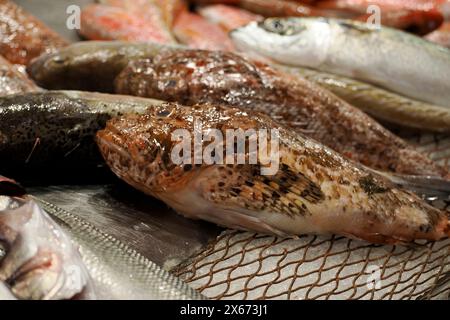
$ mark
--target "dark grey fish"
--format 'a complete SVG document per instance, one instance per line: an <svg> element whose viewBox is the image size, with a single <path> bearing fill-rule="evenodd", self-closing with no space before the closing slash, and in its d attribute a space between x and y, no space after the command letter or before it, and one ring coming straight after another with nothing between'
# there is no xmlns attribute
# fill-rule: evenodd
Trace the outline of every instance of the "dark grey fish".
<svg viewBox="0 0 450 320"><path fill-rule="evenodd" d="M159 104L154 100L114 95L80 92L50 92L27 93L0 98L0 166L4 172L9 169L20 168L52 167L77 168L94 166L103 163L97 149L93 138L98 130L103 129L110 118L128 113L141 113L150 105Z"/></svg>
<svg viewBox="0 0 450 320"><path fill-rule="evenodd" d="M47 89L59 89L76 90L97 91L110 93L114 93L114 80L119 73L124 69L131 60L151 57L160 52L163 48L167 50L170 46L153 43L130 43L117 41L113 42L97 41L88 41L74 44L65 48L61 49L57 53L42 56L33 62L28 68L28 72L35 81L41 86Z"/></svg>

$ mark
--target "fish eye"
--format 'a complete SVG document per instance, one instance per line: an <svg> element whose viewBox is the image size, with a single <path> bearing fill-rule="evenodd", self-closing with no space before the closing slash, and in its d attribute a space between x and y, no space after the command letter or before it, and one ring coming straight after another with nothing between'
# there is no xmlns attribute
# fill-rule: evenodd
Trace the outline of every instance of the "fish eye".
<svg viewBox="0 0 450 320"><path fill-rule="evenodd" d="M168 110L160 110L162 111L157 111L159 112L155 115L158 117L164 118L169 116L172 113Z"/></svg>
<svg viewBox="0 0 450 320"><path fill-rule="evenodd" d="M297 33L302 30L298 28L287 20L277 19L266 19L265 21L261 23L263 25L261 25L266 31L274 33L281 35L288 35L286 36L292 35Z"/></svg>

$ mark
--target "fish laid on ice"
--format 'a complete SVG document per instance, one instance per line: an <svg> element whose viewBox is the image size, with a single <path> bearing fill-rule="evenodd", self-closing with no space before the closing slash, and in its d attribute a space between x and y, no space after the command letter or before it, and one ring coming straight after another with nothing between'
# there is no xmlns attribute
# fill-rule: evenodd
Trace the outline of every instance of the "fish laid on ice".
<svg viewBox="0 0 450 320"><path fill-rule="evenodd" d="M103 163L99 154L93 138L98 130L103 129L110 118L128 113L137 113L144 112L149 106L159 103L154 100L84 92L49 92L43 92L19 94L0 98L0 166L4 171L9 170L40 167L51 168L86 168L95 167Z"/></svg>
<svg viewBox="0 0 450 320"><path fill-rule="evenodd" d="M66 41L36 18L31 15L13 2L8 0L0 0L0 54L13 64L27 65L33 59L44 53L54 52L55 50L68 44Z"/></svg>
<svg viewBox="0 0 450 320"><path fill-rule="evenodd" d="M86 41L73 44L54 53L55 54L44 55L36 60L29 66L27 71L37 84L46 89L57 89L78 90L106 92L110 93L114 92L114 80L117 76L127 65L130 61L135 59L151 57L155 55L163 49L167 50L172 46L153 43L132 43L117 41Z"/></svg>
<svg viewBox="0 0 450 320"><path fill-rule="evenodd" d="M450 107L450 50L420 38L401 31L383 27L377 29L370 27L364 23L347 20L324 19L318 18L272 18L260 23L252 23L242 28L237 29L231 32L231 36L238 49L255 53L283 64L307 67L341 75L372 83L408 97L445 107Z"/></svg>
<svg viewBox="0 0 450 320"><path fill-rule="evenodd" d="M152 98L192 105L199 103L208 103L241 107L246 110L262 112L270 116L277 121L309 136L349 158L373 168L405 174L420 175L447 176L448 172L423 155L416 151L405 142L384 128L363 112L316 85L301 78L296 79L286 74L280 73L261 63L255 63L232 53L180 49L176 51L163 52L150 59L138 60L131 63L116 79L116 92L119 93Z"/></svg>
<svg viewBox="0 0 450 320"><path fill-rule="evenodd" d="M34 84L31 80L14 65L10 64L7 60L0 56L0 96L2 96L25 92L31 92L40 90L38 86Z"/></svg>
<svg viewBox="0 0 450 320"><path fill-rule="evenodd" d="M277 69L308 80L314 82L327 89L346 101L374 117L388 123L397 124L406 127L419 129L432 132L439 132L446 133L450 132L450 109L407 98L398 94L388 91L376 86L346 77L299 67L293 67L274 64Z"/></svg>
<svg viewBox="0 0 450 320"><path fill-rule="evenodd" d="M347 160L333 151L302 135L280 126L267 116L246 112L241 109L203 105L185 107L173 104L152 107L146 115L130 115L110 120L105 130L97 132L97 141L102 154L114 173L132 186L163 201L185 217L205 220L228 227L279 235L324 234L332 233L365 240L376 243L402 243L420 239L435 240L450 236L450 221L445 213L427 204L418 197L397 187L383 177L369 171ZM185 129L189 133L198 132L194 125L200 121L204 133L216 128L225 138L227 129L256 130L251 132L247 141L257 141L256 132L262 130L279 130L279 169L272 175L262 175L262 169L267 164L260 159L254 164L199 164L193 165L197 152L183 150L183 158L191 162L176 164L172 159L173 153L179 153L179 140L172 140L176 129ZM200 139L203 155L208 153L216 160L224 159L222 149L206 149L209 145L204 136ZM259 152L265 153L274 150L272 141L264 146L259 142ZM242 155L248 160L251 156L249 151L233 147L237 156Z"/></svg>
<svg viewBox="0 0 450 320"><path fill-rule="evenodd" d="M69 299L77 297L82 297L86 299L94 299L95 295L90 276L77 249L66 234L35 201L23 194L13 195L3 193L0 187L0 238L5 249L5 255L0 261L0 295L7 295L9 289L11 295L19 299L48 300L54 300ZM9 180L0 177L0 184L12 184Z"/></svg>
<svg viewBox="0 0 450 320"><path fill-rule="evenodd" d="M246 25L251 22L256 21L261 21L263 17L242 9L226 5L218 4L216 5L210 5L201 7L197 10L201 16L205 17L208 20L213 23L219 24L224 30L228 32L232 30Z"/></svg>
<svg viewBox="0 0 450 320"><path fill-rule="evenodd" d="M83 8L81 15L81 28L79 31L80 35L90 40L113 40L136 41L152 41L160 43L168 43L173 42L173 39L168 31L164 29L165 27L158 24L154 21L146 19L145 15L133 13L119 7L97 4L92 4Z"/></svg>

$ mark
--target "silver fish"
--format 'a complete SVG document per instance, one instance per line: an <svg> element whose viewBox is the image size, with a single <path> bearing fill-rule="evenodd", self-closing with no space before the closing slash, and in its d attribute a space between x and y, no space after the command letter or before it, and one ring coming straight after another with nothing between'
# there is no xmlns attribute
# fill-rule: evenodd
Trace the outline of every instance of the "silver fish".
<svg viewBox="0 0 450 320"><path fill-rule="evenodd" d="M239 49L260 55L287 65L307 67L341 75L372 83L406 96L444 107L450 107L450 50L404 32L384 27L379 29L371 27L364 23L346 20L314 18L270 18L262 22L249 24L230 33L232 38Z"/></svg>
<svg viewBox="0 0 450 320"><path fill-rule="evenodd" d="M374 117L382 121L412 128L433 132L438 132L445 133L450 132L450 109L407 98L398 94L394 93L373 85L349 78L333 74L300 67L293 67L277 64L271 64L276 68L292 75L301 77L313 82L329 90L344 100Z"/></svg>
<svg viewBox="0 0 450 320"><path fill-rule="evenodd" d="M86 299L94 299L95 295L89 274L77 249L66 234L48 215L45 211L41 209L33 199L0 196L0 237L6 246L6 255L2 258L0 266L0 281L9 286L13 296L19 299L46 300L53 300L70 299L82 294Z"/></svg>

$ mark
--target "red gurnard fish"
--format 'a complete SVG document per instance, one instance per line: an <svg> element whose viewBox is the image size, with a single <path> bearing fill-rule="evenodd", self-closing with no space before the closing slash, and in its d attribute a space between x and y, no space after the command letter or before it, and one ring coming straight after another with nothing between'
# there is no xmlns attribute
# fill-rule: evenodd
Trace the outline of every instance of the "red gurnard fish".
<svg viewBox="0 0 450 320"><path fill-rule="evenodd" d="M211 50L234 51L234 46L231 40L223 29L219 26L208 21L201 16L184 10L177 18L174 24L173 31L177 39L181 42L193 48Z"/></svg>
<svg viewBox="0 0 450 320"><path fill-rule="evenodd" d="M264 18L262 16L252 13L246 10L235 7L219 4L215 5L211 5L199 8L198 13L209 21L213 23L219 24L224 30L228 32L239 27L241 27L251 22L256 21L260 21Z"/></svg>
<svg viewBox="0 0 450 320"><path fill-rule="evenodd" d="M120 7L98 4L91 4L82 9L80 34L84 37L90 40L114 40L137 41L151 41L159 43L169 43L174 41L163 25L154 21L147 19L145 14L137 14Z"/></svg>

